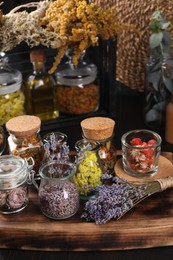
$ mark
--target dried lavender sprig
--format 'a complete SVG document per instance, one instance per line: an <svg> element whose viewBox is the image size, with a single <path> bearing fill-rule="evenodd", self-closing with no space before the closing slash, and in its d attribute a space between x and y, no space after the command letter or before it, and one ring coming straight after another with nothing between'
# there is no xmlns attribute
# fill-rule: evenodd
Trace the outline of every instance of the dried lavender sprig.
<svg viewBox="0 0 173 260"><path fill-rule="evenodd" d="M97 187L96 190L97 194L96 198L90 200L86 202L84 210L84 212L81 217L82 218L86 219L88 221L93 221L97 224L103 224L110 220L111 219L116 219L122 215L128 210L133 207L134 203L135 203L134 199L141 199L145 194L146 187L144 186L134 186L126 182L122 181L120 181L116 178L113 179L113 184L110 186L104 185L104 184Z"/></svg>

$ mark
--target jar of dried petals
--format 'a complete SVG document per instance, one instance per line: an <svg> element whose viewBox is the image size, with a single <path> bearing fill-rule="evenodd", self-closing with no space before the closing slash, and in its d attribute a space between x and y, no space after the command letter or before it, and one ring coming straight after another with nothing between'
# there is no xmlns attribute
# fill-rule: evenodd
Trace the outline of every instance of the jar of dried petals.
<svg viewBox="0 0 173 260"><path fill-rule="evenodd" d="M38 170L42 162L44 154L44 151L42 141L39 132L41 124L41 121L39 117L28 115L23 115L21 116L15 117L9 120L6 124L6 128L10 135L9 134L8 140L9 150L12 155L14 155L19 156L23 158L27 158L31 157L33 158L35 163L34 165L34 169L37 174Z"/></svg>
<svg viewBox="0 0 173 260"><path fill-rule="evenodd" d="M24 209L28 204L28 189L29 173L31 170L34 163L31 157L27 161L19 157L11 155L2 155L0 158L0 213L3 214L9 214L18 212Z"/></svg>
<svg viewBox="0 0 173 260"><path fill-rule="evenodd" d="M60 65L55 73L57 84L57 89L56 93L58 101L59 107L59 111L64 114L72 114L77 115L89 113L95 111L99 108L100 98L100 90L98 82L97 69L96 65L88 60L84 60L85 50L80 57L77 65L73 65L72 56L73 53L70 47L66 53L66 56L68 60Z"/></svg>
<svg viewBox="0 0 173 260"><path fill-rule="evenodd" d="M75 174L76 168L74 164L70 163L60 163L56 161L51 161L53 162L48 162L42 165L39 170L40 182L39 187L33 177L33 183L38 190L40 208L43 214L49 218L54 219L65 219L70 217L74 215L78 211L79 207L79 195L78 190L75 184L71 180L72 176Z"/></svg>
<svg viewBox="0 0 173 260"><path fill-rule="evenodd" d="M114 132L115 121L110 118L104 117L90 117L92 118L88 118L81 121L81 126L83 134L83 137L87 140L92 140L96 141L100 144L98 152L99 157L102 163L103 167L102 166L103 174L102 179L111 180L114 175L114 167L116 162L117 156L116 149L113 142Z"/></svg>

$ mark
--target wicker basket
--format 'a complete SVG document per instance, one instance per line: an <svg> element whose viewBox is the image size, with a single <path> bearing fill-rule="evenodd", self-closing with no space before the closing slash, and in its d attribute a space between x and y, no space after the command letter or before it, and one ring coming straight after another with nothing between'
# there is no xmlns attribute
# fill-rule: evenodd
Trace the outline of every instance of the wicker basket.
<svg viewBox="0 0 173 260"><path fill-rule="evenodd" d="M149 38L149 33L148 27L150 23L150 17L157 7L162 10L166 19L172 23L169 27L169 31L172 38L173 36L173 0L154 0L150 1L136 0L91 0L93 2L105 8L108 8L114 5L116 6L118 17L119 15L120 22L125 22L130 24L134 24L139 30L145 32L142 37L133 32L124 32L118 35L117 52L116 75L116 79L127 86L138 91L143 91L144 89L145 64L148 56Z"/></svg>

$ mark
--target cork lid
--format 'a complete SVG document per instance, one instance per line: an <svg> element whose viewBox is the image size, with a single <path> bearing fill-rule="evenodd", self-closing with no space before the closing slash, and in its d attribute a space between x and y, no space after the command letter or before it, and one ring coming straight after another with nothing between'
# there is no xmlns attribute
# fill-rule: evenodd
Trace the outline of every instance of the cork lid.
<svg viewBox="0 0 173 260"><path fill-rule="evenodd" d="M113 134L115 123L115 121L107 117L90 117L92 118L83 119L85 120L81 121L81 125L84 137L94 140L103 140L112 136Z"/></svg>
<svg viewBox="0 0 173 260"><path fill-rule="evenodd" d="M27 136L31 135L35 133L39 130L41 125L41 121L39 117L30 115L21 115L23 116L18 116L11 119L6 123L6 128L9 133L14 135L18 137Z"/></svg>
<svg viewBox="0 0 173 260"><path fill-rule="evenodd" d="M39 50L34 50L30 52L30 61L33 62L44 62L46 57L45 58L45 53L43 51Z"/></svg>

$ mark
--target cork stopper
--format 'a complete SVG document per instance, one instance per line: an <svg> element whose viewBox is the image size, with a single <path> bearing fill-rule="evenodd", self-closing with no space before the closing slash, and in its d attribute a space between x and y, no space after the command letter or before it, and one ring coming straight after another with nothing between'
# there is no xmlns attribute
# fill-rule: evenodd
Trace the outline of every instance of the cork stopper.
<svg viewBox="0 0 173 260"><path fill-rule="evenodd" d="M23 116L18 116L11 119L6 123L6 128L9 133L14 135L17 137L29 136L35 133L39 130L41 125L41 121L39 117L28 115L21 115Z"/></svg>
<svg viewBox="0 0 173 260"><path fill-rule="evenodd" d="M85 137L88 139L99 141L97 140L103 140L108 138L112 136L113 134L115 123L115 121L109 118L105 117L91 117L93 118L88 118L81 121L81 125L84 137Z"/></svg>
<svg viewBox="0 0 173 260"><path fill-rule="evenodd" d="M39 50L34 50L30 52L30 61L33 62L44 62L46 57L45 58L45 53L43 51Z"/></svg>

